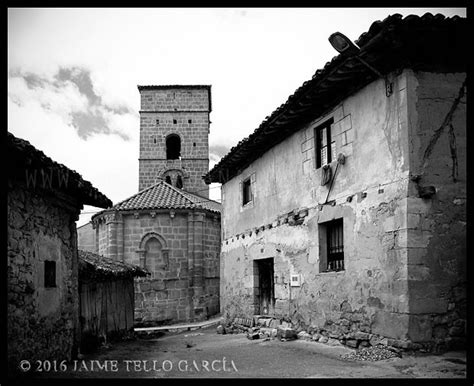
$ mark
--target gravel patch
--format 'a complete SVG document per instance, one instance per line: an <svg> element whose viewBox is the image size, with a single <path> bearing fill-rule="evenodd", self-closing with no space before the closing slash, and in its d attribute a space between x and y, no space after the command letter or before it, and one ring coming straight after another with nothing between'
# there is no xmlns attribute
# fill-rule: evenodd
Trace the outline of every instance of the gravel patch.
<svg viewBox="0 0 474 386"><path fill-rule="evenodd" d="M391 350L386 348L374 347L368 348L363 348L351 353L342 355L341 356L342 359L352 360L369 361L376 361L388 359L396 357L400 357L400 354Z"/></svg>

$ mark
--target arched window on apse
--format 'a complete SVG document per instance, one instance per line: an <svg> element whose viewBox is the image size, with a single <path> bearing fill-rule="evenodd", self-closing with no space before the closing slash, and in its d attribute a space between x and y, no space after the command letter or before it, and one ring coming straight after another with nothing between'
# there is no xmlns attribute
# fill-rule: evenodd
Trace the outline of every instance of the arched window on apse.
<svg viewBox="0 0 474 386"><path fill-rule="evenodd" d="M168 174L165 179L165 182L171 185L172 185L172 183L171 178Z"/></svg>
<svg viewBox="0 0 474 386"><path fill-rule="evenodd" d="M162 255L162 245L158 239L153 237L146 242L145 247L145 265L146 269L150 272L153 278L157 277L160 271L163 270L165 264L164 263Z"/></svg>
<svg viewBox="0 0 474 386"><path fill-rule="evenodd" d="M176 179L176 187L180 189L184 188L183 187L183 183L181 175L178 175Z"/></svg>
<svg viewBox="0 0 474 386"><path fill-rule="evenodd" d="M181 154L180 155L181 149L181 140L179 136L175 134L170 134L166 139L166 157L168 160L179 159Z"/></svg>

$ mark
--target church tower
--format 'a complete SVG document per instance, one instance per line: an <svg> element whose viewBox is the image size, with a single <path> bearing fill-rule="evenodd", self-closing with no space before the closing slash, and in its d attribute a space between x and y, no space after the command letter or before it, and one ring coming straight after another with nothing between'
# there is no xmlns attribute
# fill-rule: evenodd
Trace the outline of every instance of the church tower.
<svg viewBox="0 0 474 386"><path fill-rule="evenodd" d="M211 102L211 85L153 85L151 86L137 86L141 96L140 119L139 181L139 191L147 188L162 179L174 186L207 198L209 197L209 187L201 177L209 171L209 141Z"/></svg>

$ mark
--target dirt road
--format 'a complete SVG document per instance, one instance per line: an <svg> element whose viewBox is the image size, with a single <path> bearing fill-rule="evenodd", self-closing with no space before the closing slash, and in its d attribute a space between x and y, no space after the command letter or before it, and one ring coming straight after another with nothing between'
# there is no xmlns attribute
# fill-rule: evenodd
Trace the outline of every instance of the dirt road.
<svg viewBox="0 0 474 386"><path fill-rule="evenodd" d="M167 332L164 336L152 339L141 339L116 343L107 348L103 348L96 354L84 356L81 360L69 363L60 369L38 372L32 367L28 375L33 376L59 378L180 378L194 377L217 378L229 377L233 378L250 377L254 378L285 377L300 378L307 377L318 378L466 378L466 358L464 352L452 352L441 355L424 354L411 355L374 362L342 360L340 356L353 350L346 347L332 347L321 343L299 340L282 342L278 340L248 340L244 334L224 335L217 334L215 326L203 329L176 333Z"/></svg>

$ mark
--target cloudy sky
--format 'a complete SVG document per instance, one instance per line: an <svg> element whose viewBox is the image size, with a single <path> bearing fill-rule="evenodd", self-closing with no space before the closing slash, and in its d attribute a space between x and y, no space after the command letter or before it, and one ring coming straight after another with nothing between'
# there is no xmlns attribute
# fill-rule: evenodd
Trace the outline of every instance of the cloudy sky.
<svg viewBox="0 0 474 386"><path fill-rule="evenodd" d="M25 139L53 159L78 172L115 203L138 192L139 85L182 84L212 84L212 104L210 142L211 167L234 145L252 132L305 81L337 54L326 39L332 33L339 30L354 41L376 21L395 13L421 15L425 13L466 16L466 8L207 8L8 8L8 130L18 137ZM97 208L86 206L77 225L83 225ZM220 186L212 184L210 198L220 200Z"/></svg>

